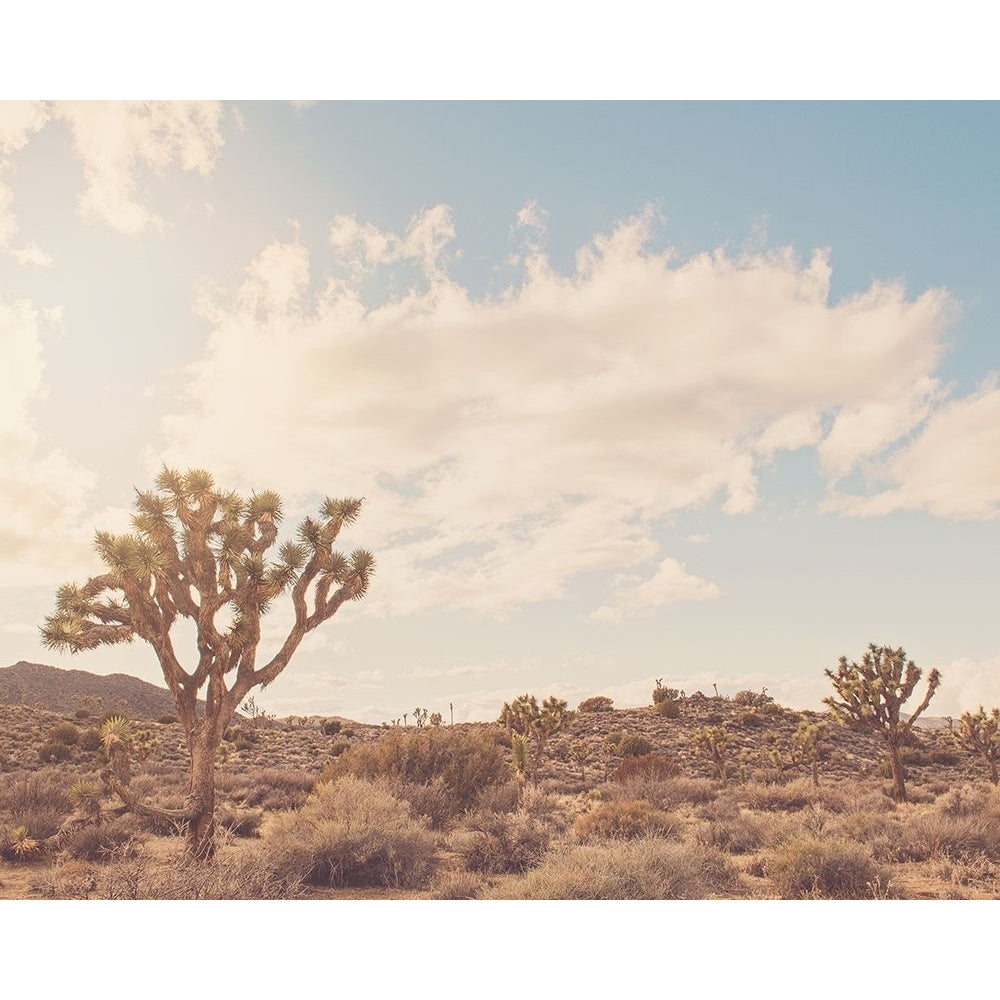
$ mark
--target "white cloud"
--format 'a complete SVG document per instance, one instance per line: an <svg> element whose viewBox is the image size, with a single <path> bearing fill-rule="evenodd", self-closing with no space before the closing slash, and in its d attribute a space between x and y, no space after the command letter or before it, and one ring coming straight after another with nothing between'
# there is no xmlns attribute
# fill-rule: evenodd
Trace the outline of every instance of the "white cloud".
<svg viewBox="0 0 1000 1000"><path fill-rule="evenodd" d="M24 266L50 267L53 263L53 258L48 254L43 251L34 243L30 243L25 247L19 250L10 251L10 255L14 258L19 265Z"/></svg>
<svg viewBox="0 0 1000 1000"><path fill-rule="evenodd" d="M975 712L981 705L988 709L1000 705L1000 656L984 661L977 661L967 658L957 659L946 665L938 666L942 676L941 686L935 694L927 713L936 716L951 716L956 719L966 711ZM925 688L919 686L914 698L922 695Z"/></svg>
<svg viewBox="0 0 1000 1000"><path fill-rule="evenodd" d="M164 447L149 463L202 464L252 487L270 485L299 498L317 489L365 495L368 509L351 536L377 551L380 568L364 613L460 606L498 615L521 604L558 598L581 572L630 573L662 557L653 529L671 511L716 502L733 515L755 509L759 469L780 450L822 445L822 426L833 426L830 466L844 472L923 418L950 306L947 294L934 290L910 300L900 286L879 285L839 304L829 302L830 264L822 252L803 263L789 250L734 258L719 250L684 260L646 249L657 217L652 210L625 221L580 249L574 274L557 274L540 254L526 264L522 283L497 298L473 299L445 270L444 252L455 236L449 209L441 205L416 217L402 237L343 216L331 225L330 242L354 271L309 297L309 252L301 243L272 244L251 262L238 289L207 294L200 307L213 326L204 357L188 371L186 407L164 420ZM420 263L428 282L377 306L362 301L357 281L373 267ZM877 399L896 415L890 420L861 420L849 434L839 416L863 412Z"/></svg>
<svg viewBox="0 0 1000 1000"><path fill-rule="evenodd" d="M654 575L642 582L634 578L623 580L613 593L608 603L597 609L591 616L595 621L620 622L627 616L634 616L658 607L680 602L709 600L720 596L722 592L717 585L688 573L684 564L673 558L662 559Z"/></svg>
<svg viewBox="0 0 1000 1000"><path fill-rule="evenodd" d="M86 186L80 205L81 214L85 220L99 221L124 234L136 234L151 228L162 228L166 223L138 200L136 194L141 166L159 172L173 165L205 176L212 172L223 142L220 131L221 105L217 102L60 102L54 106L54 115L67 123L73 136L74 150L82 165Z"/></svg>
<svg viewBox="0 0 1000 1000"><path fill-rule="evenodd" d="M886 464L885 477L894 487L870 496L833 496L827 508L858 516L882 515L898 510L924 510L938 517L961 519L991 519L1000 515L1000 389L993 378L983 384L975 394L945 404L931 415L917 437Z"/></svg>
<svg viewBox="0 0 1000 1000"><path fill-rule="evenodd" d="M24 148L32 135L44 126L49 116L48 108L42 102L22 101L0 102L0 172L9 167L8 155ZM19 230L11 208L13 195L9 187L0 181L0 249L4 249Z"/></svg>
<svg viewBox="0 0 1000 1000"><path fill-rule="evenodd" d="M43 354L39 331L40 317L33 305L25 300L11 302L0 299L0 354L5 359L0 371L0 505L5 512L0 522L0 583L21 586L50 582L86 563L89 533L78 524L84 502L94 483L94 476L58 450L47 447L36 431L30 408L43 394Z"/></svg>

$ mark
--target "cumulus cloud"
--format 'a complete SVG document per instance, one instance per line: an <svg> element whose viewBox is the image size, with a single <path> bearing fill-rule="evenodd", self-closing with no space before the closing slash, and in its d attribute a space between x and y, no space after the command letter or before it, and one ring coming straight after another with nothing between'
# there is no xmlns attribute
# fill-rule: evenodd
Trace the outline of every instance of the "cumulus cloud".
<svg viewBox="0 0 1000 1000"><path fill-rule="evenodd" d="M685 565L677 560L669 557L661 561L655 573L644 581L634 578L625 578L620 581L609 602L596 610L591 616L595 621L620 622L626 617L642 613L654 608L685 601L699 601L717 598L722 592L718 586L687 572Z"/></svg>
<svg viewBox="0 0 1000 1000"><path fill-rule="evenodd" d="M652 209L624 221L579 249L573 274L558 274L541 254L524 267L520 283L496 297L475 298L447 275L445 252L456 236L449 209L441 205L415 217L402 236L344 216L333 221L329 239L348 270L311 295L310 252L299 242L271 244L251 261L238 288L207 293L198 308L213 326L204 355L188 372L186 404L163 421L164 444L149 460L201 465L304 498L316 489L365 495L367 510L353 534L378 551L381 568L365 612L409 612L440 606L502 614L517 605L559 598L581 573L636 574L652 563L661 567L652 579L634 585L652 608L682 592L708 598L726 581L706 582L662 552L654 530L670 512L714 502L734 516L756 508L760 471L780 450L826 446L830 475L844 474L909 430L926 414L951 304L937 289L909 298L901 286L879 284L844 301L830 302L831 264L823 251L802 262L791 250L733 256L721 250L684 259L648 248L658 220ZM427 284L374 305L363 301L360 282L374 267L420 265ZM601 606L617 607L613 587Z"/></svg>
<svg viewBox="0 0 1000 1000"><path fill-rule="evenodd" d="M61 452L47 447L36 430L30 407L43 395L43 354L39 328L44 320L28 300L10 302L0 299L0 352L5 360L0 370L0 484L0 504L5 512L0 522L0 583L23 586L49 582L84 564L87 557L88 533L79 528L82 506L94 483L94 476Z"/></svg>
<svg viewBox="0 0 1000 1000"><path fill-rule="evenodd" d="M32 243L19 250L11 251L11 255L19 265L24 266L50 267L53 263L53 258L48 254L43 251L34 243Z"/></svg>
<svg viewBox="0 0 1000 1000"><path fill-rule="evenodd" d="M917 437L888 462L885 475L893 487L870 496L834 496L828 502L828 508L857 516L883 515L899 510L924 510L936 516L948 518L986 520L1000 516L1000 390L994 377L984 383L977 392L943 405L931 415Z"/></svg>
<svg viewBox="0 0 1000 1000"><path fill-rule="evenodd" d="M83 168L86 186L80 202L80 211L84 219L102 222L122 234L136 234L151 228L162 228L166 222L137 200L136 191L141 166L160 173L173 164L185 171L196 171L204 176L212 172L223 142L220 131L221 105L217 102L60 102L54 106L53 114L67 123L72 133L74 150Z"/></svg>
<svg viewBox="0 0 1000 1000"><path fill-rule="evenodd" d="M0 102L0 174L10 167L9 155L24 148L32 135L44 126L49 116L48 108L41 102L19 101ZM4 249L19 230L12 209L13 195L9 187L0 180L0 249Z"/></svg>

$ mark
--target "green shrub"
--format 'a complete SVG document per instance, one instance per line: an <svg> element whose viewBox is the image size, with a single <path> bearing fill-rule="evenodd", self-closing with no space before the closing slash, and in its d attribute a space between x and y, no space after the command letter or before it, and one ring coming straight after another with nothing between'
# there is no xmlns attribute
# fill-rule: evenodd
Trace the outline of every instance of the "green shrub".
<svg viewBox="0 0 1000 1000"><path fill-rule="evenodd" d="M784 899L872 899L878 886L887 884L888 880L873 858L868 847L856 842L839 839L807 836L789 840L776 850L767 867L776 895Z"/></svg>
<svg viewBox="0 0 1000 1000"><path fill-rule="evenodd" d="M407 784L432 784L438 781L448 793L453 804L453 815L475 804L478 796L483 790L506 783L511 776L506 735L498 729L445 727L401 728L385 729L378 741L354 745L327 765L319 779L319 785L347 775L369 779L384 777Z"/></svg>
<svg viewBox="0 0 1000 1000"><path fill-rule="evenodd" d="M716 895L732 895L738 888L738 880L730 862L719 852L707 848L676 844L659 839L651 838L604 845L582 845L560 852L551 852L539 866L523 876L500 885L489 894L488 899L595 899L616 900L639 899L700 899Z"/></svg>
<svg viewBox="0 0 1000 1000"><path fill-rule="evenodd" d="M578 710L581 714L596 713L604 713L613 711L613 699L605 696L593 696L582 701L578 706Z"/></svg>
<svg viewBox="0 0 1000 1000"><path fill-rule="evenodd" d="M650 836L666 837L678 828L677 818L671 814L655 807L643 798L610 802L601 805L577 819L574 829L579 840L604 839L631 839Z"/></svg>
<svg viewBox="0 0 1000 1000"><path fill-rule="evenodd" d="M271 863L282 877L318 885L393 886L417 886L431 874L436 840L423 821L412 817L409 805L392 795L385 781L374 783L350 775L319 785L316 792L298 812L277 816L264 834L264 843Z"/></svg>
<svg viewBox="0 0 1000 1000"><path fill-rule="evenodd" d="M38 750L38 758L43 763L58 763L67 760L71 754L71 748L64 743L56 741L51 741L42 745Z"/></svg>
<svg viewBox="0 0 1000 1000"><path fill-rule="evenodd" d="M453 834L449 842L453 850L463 858L469 870L483 874L521 873L538 864L544 856L550 841L549 829L530 810L522 809L515 812L497 812L479 811L470 815L465 822L465 828Z"/></svg>

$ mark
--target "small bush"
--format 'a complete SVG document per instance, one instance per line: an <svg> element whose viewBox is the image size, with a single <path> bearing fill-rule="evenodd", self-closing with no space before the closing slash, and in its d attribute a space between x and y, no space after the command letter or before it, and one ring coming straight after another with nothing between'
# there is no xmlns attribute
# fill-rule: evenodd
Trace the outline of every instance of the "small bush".
<svg viewBox="0 0 1000 1000"><path fill-rule="evenodd" d="M613 699L605 696L593 696L582 701L578 706L578 710L581 714L596 713L605 713L613 711Z"/></svg>
<svg viewBox="0 0 1000 1000"><path fill-rule="evenodd" d="M622 784L633 782L657 782L673 777L678 773L678 767L664 753L647 753L636 756L626 756L614 773L613 778L617 783Z"/></svg>
<svg viewBox="0 0 1000 1000"><path fill-rule="evenodd" d="M385 782L375 783L348 776L318 786L316 792L298 812L277 816L264 834L264 843L275 869L282 877L318 885L409 886L420 884L432 871L435 840L423 821L412 817L409 805L392 795Z"/></svg>
<svg viewBox="0 0 1000 1000"><path fill-rule="evenodd" d="M720 894L730 895L738 886L737 877L728 859L712 849L676 844L657 839L643 839L608 845L582 845L563 852L549 854L541 865L520 878L499 886L487 896L494 899L596 899L615 900L638 899L701 899Z"/></svg>
<svg viewBox="0 0 1000 1000"><path fill-rule="evenodd" d="M91 714L89 709L85 707L81 707L76 709L74 713L74 717L81 720L89 718L90 714Z"/></svg>
<svg viewBox="0 0 1000 1000"><path fill-rule="evenodd" d="M53 726L49 731L48 737L50 742L59 742L64 744L69 747L74 746L79 742L80 736L80 730L72 722L64 721Z"/></svg>
<svg viewBox="0 0 1000 1000"><path fill-rule="evenodd" d="M342 727L342 722L336 719L329 719L323 721L321 728L324 735L333 736L340 734Z"/></svg>
<svg viewBox="0 0 1000 1000"><path fill-rule="evenodd" d="M668 812L658 809L642 798L605 803L577 819L574 829L577 837L584 841L595 839L632 839L651 836L667 837L678 828L678 819Z"/></svg>
<svg viewBox="0 0 1000 1000"><path fill-rule="evenodd" d="M64 848L69 857L80 860L100 860L114 854L121 858L132 855L137 849L134 828L128 818L120 818L104 824L83 826L69 834L64 842Z"/></svg>
<svg viewBox="0 0 1000 1000"><path fill-rule="evenodd" d="M169 713L160 716L157 720L160 724L169 725L177 724L179 721L178 717L174 714Z"/></svg>
<svg viewBox="0 0 1000 1000"><path fill-rule="evenodd" d="M655 713L663 718L675 719L680 717L680 704L678 701L666 700L662 700L654 705Z"/></svg>
<svg viewBox="0 0 1000 1000"><path fill-rule="evenodd" d="M38 758L43 763L59 763L68 759L71 755L71 748L64 743L56 741L51 741L42 745L38 750Z"/></svg>
<svg viewBox="0 0 1000 1000"><path fill-rule="evenodd" d="M638 734L626 733L617 733L607 737L607 743L615 754L624 758L645 756L653 751L653 743L646 737Z"/></svg>
<svg viewBox="0 0 1000 1000"><path fill-rule="evenodd" d="M504 813L480 811L470 815L466 820L465 829L456 832L449 841L454 851L463 858L469 870L484 874L520 873L538 864L546 852L550 839L549 829L530 810L522 809Z"/></svg>
<svg viewBox="0 0 1000 1000"><path fill-rule="evenodd" d="M790 840L776 850L767 868L776 894L782 899L869 899L873 897L876 886L886 884L888 880L873 858L868 848L855 842L845 840L807 836Z"/></svg>
<svg viewBox="0 0 1000 1000"><path fill-rule="evenodd" d="M82 732L79 745L82 750L90 752L98 750L101 746L101 739L99 731L95 728L91 727Z"/></svg>
<svg viewBox="0 0 1000 1000"><path fill-rule="evenodd" d="M480 876L467 872L450 872L435 879L429 890L429 898L433 900L469 900L478 898L483 888L483 882Z"/></svg>
<svg viewBox="0 0 1000 1000"><path fill-rule="evenodd" d="M229 832L232 836L248 838L257 836L263 819L263 812L258 809L241 808L227 803L216 808L215 820L218 827Z"/></svg>

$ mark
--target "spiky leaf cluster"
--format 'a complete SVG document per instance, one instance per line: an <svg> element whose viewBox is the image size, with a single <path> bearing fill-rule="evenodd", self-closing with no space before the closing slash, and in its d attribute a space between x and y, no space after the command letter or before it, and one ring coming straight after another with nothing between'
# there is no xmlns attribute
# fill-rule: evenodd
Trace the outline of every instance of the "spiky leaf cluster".
<svg viewBox="0 0 1000 1000"><path fill-rule="evenodd" d="M828 669L824 672L833 684L839 699L831 697L824 700L840 723L859 729L878 728L894 737L898 731L908 732L917 718L926 708L940 683L940 672L933 668L928 678L928 688L922 703L905 723L901 719L900 709L914 692L922 673L901 647L896 649L871 643L859 663L849 661L841 655L836 671Z"/></svg>
<svg viewBox="0 0 1000 1000"><path fill-rule="evenodd" d="M981 705L976 713L966 712L961 717L958 728L953 736L961 748L980 757L989 767L991 780L994 784L998 784L998 764L1000 764L1000 709L994 707L989 714Z"/></svg>

